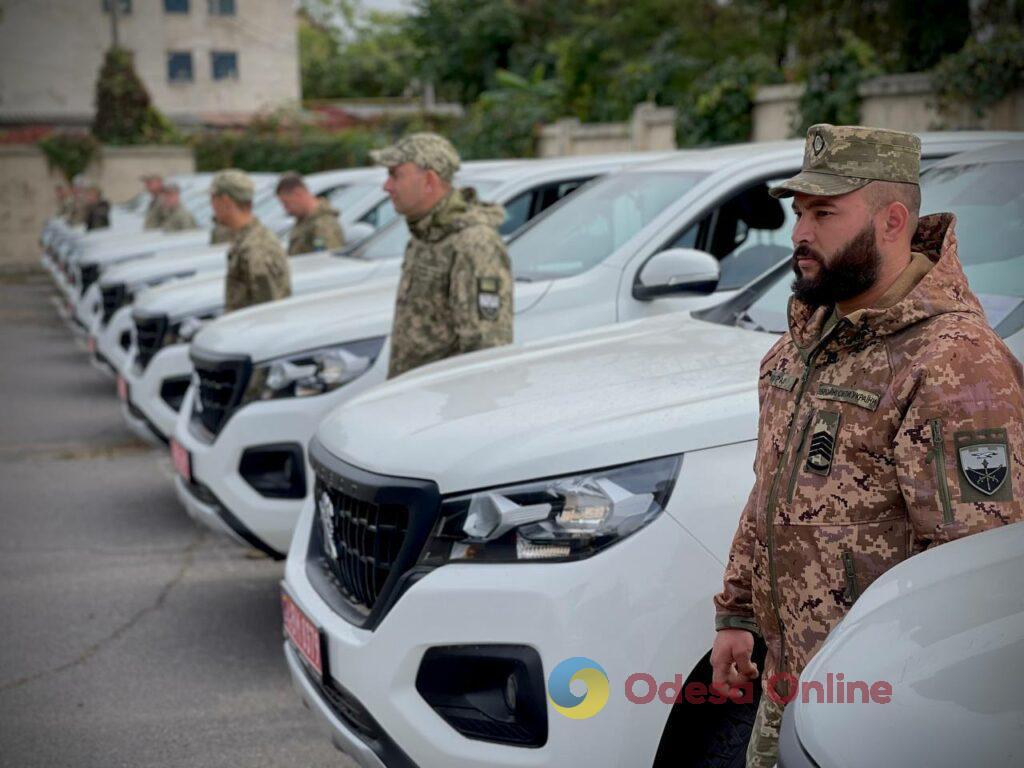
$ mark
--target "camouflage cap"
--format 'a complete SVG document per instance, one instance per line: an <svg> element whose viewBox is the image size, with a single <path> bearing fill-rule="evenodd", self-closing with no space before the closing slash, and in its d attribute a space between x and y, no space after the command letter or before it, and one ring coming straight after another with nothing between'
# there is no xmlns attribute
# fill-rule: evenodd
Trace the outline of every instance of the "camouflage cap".
<svg viewBox="0 0 1024 768"><path fill-rule="evenodd" d="M860 189L872 181L886 181L917 184L919 180L920 158L920 139L913 134L897 131L859 126L835 126L827 124L816 124L808 129L801 173L770 189L770 194L777 198L788 197L798 193L828 196L842 195Z"/></svg>
<svg viewBox="0 0 1024 768"><path fill-rule="evenodd" d="M254 195L254 184L248 174L238 169L229 169L218 172L212 179L210 186L210 195L217 195L223 194L240 203L250 203Z"/></svg>
<svg viewBox="0 0 1024 768"><path fill-rule="evenodd" d="M181 189L177 183L172 182L163 185L162 192L167 193L180 193Z"/></svg>
<svg viewBox="0 0 1024 768"><path fill-rule="evenodd" d="M410 134L391 146L370 152L371 158L379 165L391 167L410 161L424 169L435 171L443 180L451 181L460 166L460 158L453 145L446 138L434 133L423 132Z"/></svg>

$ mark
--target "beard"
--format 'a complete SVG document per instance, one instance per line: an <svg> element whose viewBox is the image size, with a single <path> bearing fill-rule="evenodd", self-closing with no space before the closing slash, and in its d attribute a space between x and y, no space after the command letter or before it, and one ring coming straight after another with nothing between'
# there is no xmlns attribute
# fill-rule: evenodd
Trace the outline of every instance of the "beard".
<svg viewBox="0 0 1024 768"><path fill-rule="evenodd" d="M881 258L873 227L870 223L845 245L837 251L827 264L824 256L804 244L796 248L793 255L793 267L796 277L792 285L793 294L799 300L811 306L826 306L855 297L866 291L876 282ZM797 258L810 258L818 263L817 275L810 277L803 276L797 263Z"/></svg>

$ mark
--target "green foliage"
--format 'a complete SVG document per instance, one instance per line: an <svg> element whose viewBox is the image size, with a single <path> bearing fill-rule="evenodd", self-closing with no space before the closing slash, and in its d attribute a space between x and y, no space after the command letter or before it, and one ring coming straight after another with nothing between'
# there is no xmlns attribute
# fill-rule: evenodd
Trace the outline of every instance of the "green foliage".
<svg viewBox="0 0 1024 768"><path fill-rule="evenodd" d="M483 93L469 110L466 118L453 133L452 139L464 159L534 156L537 131L541 125L556 118L558 114L559 92L557 82L543 79L543 67L538 65L529 79L504 70L498 70L495 74L496 87Z"/></svg>
<svg viewBox="0 0 1024 768"><path fill-rule="evenodd" d="M1002 28L993 38L982 42L973 39L959 52L944 59L934 71L933 81L940 110L948 114L965 105L969 106L976 117L980 118L993 106L1015 90L1024 86L1024 36L1018 28Z"/></svg>
<svg viewBox="0 0 1024 768"><path fill-rule="evenodd" d="M216 171L229 166L251 171L273 171L280 172L291 170L306 173L342 168L363 166L369 164L369 150L384 145L388 138L375 132L358 129L331 134L311 132L300 135L262 135L247 133L218 133L204 134L195 138L193 144L197 171Z"/></svg>
<svg viewBox="0 0 1024 768"><path fill-rule="evenodd" d="M782 75L766 55L756 55L744 58L732 57L713 67L695 81L691 97L684 100L678 107L677 141L680 146L743 142L751 139L753 96L759 85L781 82Z"/></svg>
<svg viewBox="0 0 1024 768"><path fill-rule="evenodd" d="M178 138L172 126L152 104L148 92L134 70L131 53L123 49L111 48L106 54L96 85L96 113L91 132L102 142L109 144L146 144L172 141Z"/></svg>
<svg viewBox="0 0 1024 768"><path fill-rule="evenodd" d="M50 168L59 170L66 180L70 183L74 177L84 172L94 157L99 146L97 141L91 134L63 132L49 135L39 140L37 144L46 157Z"/></svg>
<svg viewBox="0 0 1024 768"><path fill-rule="evenodd" d="M854 124L859 123L860 111L860 98L858 90L863 81L882 73L876 64L876 55L871 47L851 33L843 32L841 46L824 50L821 54L808 61L806 68L806 88L799 102L799 112L792 127L794 136L802 136L810 126L817 123Z"/></svg>

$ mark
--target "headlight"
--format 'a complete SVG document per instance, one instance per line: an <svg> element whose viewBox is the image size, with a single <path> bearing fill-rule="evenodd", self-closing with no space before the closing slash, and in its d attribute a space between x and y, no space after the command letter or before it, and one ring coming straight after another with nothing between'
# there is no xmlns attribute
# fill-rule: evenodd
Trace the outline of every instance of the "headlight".
<svg viewBox="0 0 1024 768"><path fill-rule="evenodd" d="M386 337L382 336L315 350L260 364L254 368L242 403L290 397L304 397L322 394L333 390L357 378L371 367L379 354Z"/></svg>
<svg viewBox="0 0 1024 768"><path fill-rule="evenodd" d="M435 566L450 562L510 562L544 560L574 560L586 558L628 536L648 524L665 509L681 465L681 454L593 472L481 491L443 500L439 519L421 560L424 565Z"/></svg>

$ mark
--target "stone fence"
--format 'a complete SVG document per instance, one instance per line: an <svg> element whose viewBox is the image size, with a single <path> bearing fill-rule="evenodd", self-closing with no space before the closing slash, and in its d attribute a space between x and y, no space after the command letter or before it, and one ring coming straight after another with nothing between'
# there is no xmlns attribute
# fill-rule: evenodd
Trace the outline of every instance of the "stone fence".
<svg viewBox="0 0 1024 768"><path fill-rule="evenodd" d="M940 114L937 109L930 76L927 72L881 76L865 82L860 87L860 124L913 132L942 129L1024 130L1024 89L1015 92L991 109L983 118L978 118L967 106L950 114ZM792 136L792 125L798 110L798 104L804 88L801 83L761 87L755 95L753 114L753 141L785 139Z"/></svg>
<svg viewBox="0 0 1024 768"><path fill-rule="evenodd" d="M672 108L662 108L650 103L641 103L635 107L632 118L628 123L583 124L577 118L564 118L541 128L538 152L539 157L547 157L639 151L666 151L676 149L675 134L676 110Z"/></svg>
<svg viewBox="0 0 1024 768"><path fill-rule="evenodd" d="M19 271L35 263L39 257L38 237L45 221L56 209L54 187L64 181L59 171L49 168L45 155L35 145L0 145L0 271ZM189 147L140 146L135 147L102 147L84 174L99 183L110 202L123 202L142 190L140 176L148 171L165 175L194 172L194 159Z"/></svg>

